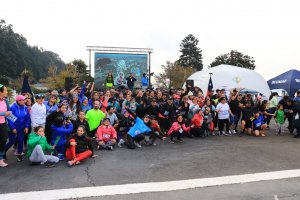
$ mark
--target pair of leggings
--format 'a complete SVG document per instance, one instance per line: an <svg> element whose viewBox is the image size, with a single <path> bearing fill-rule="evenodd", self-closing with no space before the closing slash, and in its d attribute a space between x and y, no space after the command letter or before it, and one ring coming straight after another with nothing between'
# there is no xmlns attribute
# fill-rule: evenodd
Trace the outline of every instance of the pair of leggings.
<svg viewBox="0 0 300 200"><path fill-rule="evenodd" d="M81 161L86 159L92 156L92 152L91 150L87 150L84 152L77 154L76 153L76 146L70 146L66 151L66 156L67 160L71 160L76 159L76 161ZM70 139L70 142L77 142L73 139Z"/></svg>
<svg viewBox="0 0 300 200"><path fill-rule="evenodd" d="M135 142L139 142L143 140L144 140L145 136L142 134L140 134L133 138L133 137L128 134L127 135L127 142L125 142L125 145L127 145L129 149L135 149L136 147L134 142L137 141Z"/></svg>
<svg viewBox="0 0 300 200"><path fill-rule="evenodd" d="M106 149L108 147L113 146L112 141L110 140L106 142L104 141L102 142L105 143L100 146L104 149Z"/></svg>
<svg viewBox="0 0 300 200"><path fill-rule="evenodd" d="M229 119L218 119L218 124L220 133L222 133L224 128L224 125L226 125L226 132L229 132L230 122L229 124Z"/></svg>
<svg viewBox="0 0 300 200"><path fill-rule="evenodd" d="M190 132L193 136L198 137L203 137L204 135L204 130L201 128L191 128L191 131Z"/></svg>
<svg viewBox="0 0 300 200"><path fill-rule="evenodd" d="M6 123L2 123L4 124L0 124L0 160L3 160L3 157L5 153L5 146L7 141L8 135L8 127Z"/></svg>
<svg viewBox="0 0 300 200"><path fill-rule="evenodd" d="M17 130L17 134L15 134L11 132L9 132L8 136L9 140L7 144L5 146L5 152L7 152L10 147L14 145L17 140L17 150L18 154L22 154L23 152L24 139L25 137L24 129L19 129L21 130Z"/></svg>
<svg viewBox="0 0 300 200"><path fill-rule="evenodd" d="M55 156L49 155L45 155L43 151L41 146L40 145L36 145L32 152L32 153L29 158L30 161L33 162L44 162L44 163L48 161L50 162L57 163L59 162L59 158Z"/></svg>

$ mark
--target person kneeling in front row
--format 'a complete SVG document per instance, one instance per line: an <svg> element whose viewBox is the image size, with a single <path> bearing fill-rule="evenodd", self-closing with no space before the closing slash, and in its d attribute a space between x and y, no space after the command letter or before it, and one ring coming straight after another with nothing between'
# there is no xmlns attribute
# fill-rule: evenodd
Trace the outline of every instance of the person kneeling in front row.
<svg viewBox="0 0 300 200"><path fill-rule="evenodd" d="M72 166L80 164L80 162L90 157L94 158L98 156L93 154L93 147L91 143L91 139L87 136L85 128L83 125L79 125L77 129L77 132L71 136L69 141L67 144L66 157L68 161L68 166Z"/></svg>
<svg viewBox="0 0 300 200"><path fill-rule="evenodd" d="M28 157L32 164L43 164L47 167L54 167L55 163L59 163L59 158L55 156L49 155L45 155L45 151L51 151L55 149L55 146L52 146L47 143L47 140L45 136L44 129L42 126L38 126L34 128L34 132L29 134L28 143L27 142L28 147L26 156Z"/></svg>

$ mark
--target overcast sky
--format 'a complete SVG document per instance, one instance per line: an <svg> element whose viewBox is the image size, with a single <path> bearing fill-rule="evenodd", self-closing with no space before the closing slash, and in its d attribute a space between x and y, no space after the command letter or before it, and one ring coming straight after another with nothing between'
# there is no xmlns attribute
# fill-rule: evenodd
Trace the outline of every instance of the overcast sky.
<svg viewBox="0 0 300 200"><path fill-rule="evenodd" d="M296 0L190 0L179 1L155 0L149 1L135 0L17 0L2 0L0 8L0 19L4 19L7 24L12 24L15 32L21 33L28 41L29 45L36 45L59 54L63 61L68 62L74 59L82 59L88 64L88 53L85 46L91 45L125 47L149 47L154 49L151 62L153 71L159 71L161 65L165 64L167 60L174 61L179 58L179 45L184 37L191 33L200 40L198 45L203 51L204 70L213 61L216 56L227 53L231 50L237 50L254 58L256 62L256 71L263 75L267 80L285 71L293 68L300 70L300 1Z"/></svg>

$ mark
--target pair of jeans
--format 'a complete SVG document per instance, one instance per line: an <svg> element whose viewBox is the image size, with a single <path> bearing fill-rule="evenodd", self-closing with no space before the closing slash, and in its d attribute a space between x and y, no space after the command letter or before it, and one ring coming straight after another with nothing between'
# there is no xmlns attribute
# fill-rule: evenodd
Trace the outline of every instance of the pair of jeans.
<svg viewBox="0 0 300 200"><path fill-rule="evenodd" d="M136 147L134 142L137 141L135 142L139 142L143 140L144 140L145 136L142 134L140 134L133 138L134 137L131 137L128 133L127 136L127 142L125 142L125 145L127 145L129 149L135 149Z"/></svg>
<svg viewBox="0 0 300 200"><path fill-rule="evenodd" d="M17 134L15 134L11 132L9 132L8 136L9 140L7 144L5 146L5 152L7 152L10 147L14 145L17 140L17 145L18 149L17 150L18 154L21 154L23 152L23 148L25 139L25 136L24 129L19 129L18 131L17 129Z"/></svg>

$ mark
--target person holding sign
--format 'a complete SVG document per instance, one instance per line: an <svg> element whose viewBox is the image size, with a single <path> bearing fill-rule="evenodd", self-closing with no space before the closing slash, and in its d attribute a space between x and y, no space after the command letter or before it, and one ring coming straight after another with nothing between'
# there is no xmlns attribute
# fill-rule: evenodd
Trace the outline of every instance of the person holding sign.
<svg viewBox="0 0 300 200"><path fill-rule="evenodd" d="M4 85L0 84L0 167L7 167L8 165L8 164L4 162L4 158L3 157L5 153L5 146L7 139L8 135L8 131L7 122L6 118L11 115L11 112L9 107L9 103L7 99L6 100L7 94L8 94L7 89Z"/></svg>

